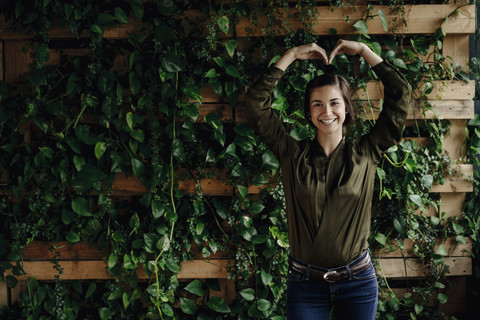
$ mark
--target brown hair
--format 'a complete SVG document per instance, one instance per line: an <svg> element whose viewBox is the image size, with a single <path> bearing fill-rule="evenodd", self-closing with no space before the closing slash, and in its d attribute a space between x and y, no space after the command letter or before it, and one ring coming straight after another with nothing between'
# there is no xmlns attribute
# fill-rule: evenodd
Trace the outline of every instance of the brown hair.
<svg viewBox="0 0 480 320"><path fill-rule="evenodd" d="M313 125L310 115L310 97L312 92L314 88L321 87L331 85L338 86L342 94L345 104L346 116L344 126L352 123L355 116L355 113L352 106L351 93L350 87L348 83L345 78L339 75L333 74L324 74L314 78L308 82L305 90L304 103L304 112L310 124Z"/></svg>

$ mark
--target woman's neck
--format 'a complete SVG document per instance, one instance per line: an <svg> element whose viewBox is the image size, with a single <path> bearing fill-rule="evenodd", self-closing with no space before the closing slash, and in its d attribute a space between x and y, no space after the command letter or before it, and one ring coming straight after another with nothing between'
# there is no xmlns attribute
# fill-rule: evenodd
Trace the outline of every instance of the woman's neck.
<svg viewBox="0 0 480 320"><path fill-rule="evenodd" d="M319 134L317 133L316 139L323 149L328 158L329 157L330 157L343 139L343 134L333 134L329 135L323 134Z"/></svg>

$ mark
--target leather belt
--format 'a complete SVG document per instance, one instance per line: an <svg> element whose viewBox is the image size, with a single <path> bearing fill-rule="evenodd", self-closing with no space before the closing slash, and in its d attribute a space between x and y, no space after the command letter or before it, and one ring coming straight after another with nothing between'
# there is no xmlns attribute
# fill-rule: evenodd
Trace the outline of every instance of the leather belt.
<svg viewBox="0 0 480 320"><path fill-rule="evenodd" d="M306 274L308 269L310 269L309 273L309 277L315 279L320 279L330 283L337 282L349 278L349 274L346 266L338 268L330 269L325 269L321 268L298 261L294 258L289 258L289 264L292 269L302 274ZM371 259L368 250L364 257L359 261L354 264L348 265L351 275L355 275L364 271L369 268Z"/></svg>

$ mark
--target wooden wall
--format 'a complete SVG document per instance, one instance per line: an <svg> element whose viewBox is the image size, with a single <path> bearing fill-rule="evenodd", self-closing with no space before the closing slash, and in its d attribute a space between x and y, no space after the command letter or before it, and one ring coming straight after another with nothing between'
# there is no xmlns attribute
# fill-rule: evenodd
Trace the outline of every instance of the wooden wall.
<svg viewBox="0 0 480 320"><path fill-rule="evenodd" d="M402 28L396 33L415 34L429 34L435 32L443 22L447 32L443 48L443 54L451 57L460 66L468 70L469 35L475 32L475 7L471 5L463 6L460 13L453 16L448 23L444 23L445 16L457 10L458 5L406 5L407 28ZM445 150L453 159L461 159L464 153L465 129L467 120L473 117L474 82L456 81L442 82L435 82L435 90L428 97L438 115L452 122L451 135L445 138ZM60 264L65 270L60 279L109 280L102 252L82 242L72 246L66 242L54 244L60 253ZM21 50L29 39L29 35L8 32L4 21L0 20L0 79L13 84L25 83L31 58ZM419 263L419 258L412 253L411 246L407 241L404 249L391 252L375 252L378 275L390 279L420 278L425 276L426 268ZM227 266L233 258L219 254L206 260L199 255L197 260L184 262L178 277L182 279L202 279L213 278L222 279L222 294L229 302L235 295L235 283L227 279ZM434 185L432 191L440 194L442 201L440 211L445 211L448 216L460 216L466 193L474 191L470 178L473 171L472 164L464 163L459 166L463 175L447 177L445 185ZM327 7L318 7L318 22L313 28L320 35L329 35L332 27L337 29L338 34L348 35L356 33L352 23L365 16L366 6L357 6L355 11L349 8L331 10ZM46 281L53 280L57 272L49 261L52 255L49 243L33 242L23 252L23 266L27 276ZM473 273L469 252L472 248L471 240L464 245L458 245L454 239L449 238L442 243L450 254L446 260L451 272L446 276L459 278L457 283L464 286L454 296L465 295L465 278ZM137 178L118 173L112 187L113 196L130 196L141 195L149 191ZM199 121L210 111L222 109L225 121L231 119L234 111L214 94L210 88L204 88ZM225 184L219 179L214 178L200 180L204 195L221 196L234 195L233 187ZM104 37L110 39L125 39L129 33L134 32L140 27L138 22L106 29ZM25 283L20 280L20 285L10 291L4 283L0 283L0 305L7 305L17 299ZM254 36L262 37L261 27L265 20L259 19L260 28L254 28L251 21L243 18L236 27L236 37L240 40L246 36L245 29L248 25L256 30ZM386 34L378 17L368 21L369 34ZM51 39L74 39L68 29L54 29L49 32ZM372 83L367 88L370 99L376 103L382 97L378 84ZM195 180L179 181L179 187L189 193L195 192ZM452 314L462 312L464 305L451 303L446 312ZM77 50L67 49L63 51L72 56L88 54L88 49ZM386 13L390 27L395 17L386 6L377 6ZM235 121L246 121L242 106L236 109ZM61 53L51 50L49 64L57 63ZM30 128L28 124L23 133L27 143L30 139ZM193 18L200 13L196 11L188 11L185 19ZM417 113L410 112L409 119L418 118L420 113L417 100ZM249 186L249 193L254 194L260 192L256 186ZM137 272L139 279L146 278L140 267ZM358 92L357 99L365 99L365 92ZM299 27L299 21L292 20L293 28ZM2 181L9 180L5 171L2 175ZM435 118L436 114L428 113L426 118ZM344 22L347 15L351 18L349 23ZM431 215L439 215L432 210Z"/></svg>

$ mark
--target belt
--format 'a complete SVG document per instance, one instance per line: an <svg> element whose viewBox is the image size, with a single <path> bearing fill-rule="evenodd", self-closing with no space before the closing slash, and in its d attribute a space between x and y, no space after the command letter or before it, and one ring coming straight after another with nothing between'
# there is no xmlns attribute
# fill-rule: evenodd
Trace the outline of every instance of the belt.
<svg viewBox="0 0 480 320"><path fill-rule="evenodd" d="M369 268L371 259L368 250L363 258L357 262L353 262L347 266L331 269L326 269L315 266L298 260L292 257L289 258L289 266L294 269L294 270L303 274L307 274L309 268L309 278L320 279L325 281L331 283L337 282L348 278L352 275L355 275L364 271ZM350 269L350 273L348 272L347 267Z"/></svg>

